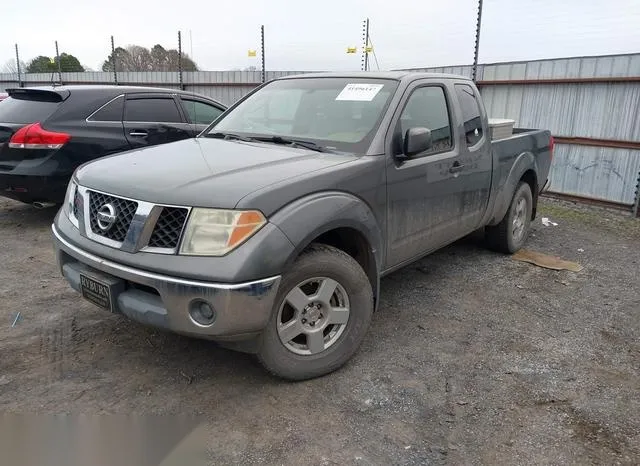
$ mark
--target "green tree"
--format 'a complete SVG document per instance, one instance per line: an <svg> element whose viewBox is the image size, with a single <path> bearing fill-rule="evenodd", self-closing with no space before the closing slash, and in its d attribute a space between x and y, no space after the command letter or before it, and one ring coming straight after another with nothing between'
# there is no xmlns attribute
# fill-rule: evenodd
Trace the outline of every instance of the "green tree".
<svg viewBox="0 0 640 466"><path fill-rule="evenodd" d="M169 68L168 71L178 71L179 67L179 56L178 51L174 49L169 49L171 50L167 50L167 60ZM183 52L182 57L182 71L198 71L198 68L196 64L188 55Z"/></svg>
<svg viewBox="0 0 640 466"><path fill-rule="evenodd" d="M179 66L178 51L175 49L166 49L159 44L157 44L150 49L136 45L130 45L125 48L117 47L115 51L116 67L117 71L179 71ZM183 52L182 57L182 69L185 71L197 71L198 68L195 62ZM113 71L112 55L109 55L103 63L102 68L103 71Z"/></svg>
<svg viewBox="0 0 640 466"><path fill-rule="evenodd" d="M85 70L78 59L74 56L63 52L60 56L60 67L62 72L84 72ZM55 58L53 64L56 70L58 69L57 58Z"/></svg>
<svg viewBox="0 0 640 466"><path fill-rule="evenodd" d="M49 72L54 70L52 61L50 57L44 56L37 56L28 63L26 70L27 73L44 73Z"/></svg>
<svg viewBox="0 0 640 466"><path fill-rule="evenodd" d="M115 56L116 67L118 71L129 71L125 69L123 64L129 62L129 54L127 50L121 47L117 47L113 53L108 56L101 67L102 71L109 72L113 72L113 60Z"/></svg>
<svg viewBox="0 0 640 466"><path fill-rule="evenodd" d="M37 56L29 62L26 68L26 73L45 73L58 71L58 58L53 58L45 56ZM63 72L83 72L84 68L76 57L70 54L62 53L60 56L60 70Z"/></svg>
<svg viewBox="0 0 640 466"><path fill-rule="evenodd" d="M168 71L170 67L168 61L167 50L163 48L160 44L157 44L151 49L150 54L154 68L158 71Z"/></svg>

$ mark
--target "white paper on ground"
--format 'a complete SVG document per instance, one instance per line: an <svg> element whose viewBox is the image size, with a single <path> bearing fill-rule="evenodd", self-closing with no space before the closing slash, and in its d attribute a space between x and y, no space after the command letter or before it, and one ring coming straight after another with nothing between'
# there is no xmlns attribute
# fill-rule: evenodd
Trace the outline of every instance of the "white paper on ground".
<svg viewBox="0 0 640 466"><path fill-rule="evenodd" d="M353 83L352 83L347 84L336 98L335 101L371 101L384 86L384 84Z"/></svg>
<svg viewBox="0 0 640 466"><path fill-rule="evenodd" d="M558 224L559 223L552 222L549 218L543 217L541 220L543 225L546 226L557 226Z"/></svg>

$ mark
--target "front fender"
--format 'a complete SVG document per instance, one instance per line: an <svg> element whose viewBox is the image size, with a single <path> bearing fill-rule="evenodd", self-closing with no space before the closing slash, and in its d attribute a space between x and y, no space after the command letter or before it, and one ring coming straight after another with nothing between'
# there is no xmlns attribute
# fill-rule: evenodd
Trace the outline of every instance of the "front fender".
<svg viewBox="0 0 640 466"><path fill-rule="evenodd" d="M514 194L519 182L528 170L533 170L537 177L538 169L536 159L532 152L523 152L517 156L508 173L502 178L502 182L497 188L495 195L496 201L493 210L493 214L488 224L491 225L496 225L503 219L506 214ZM535 196L537 193L531 193Z"/></svg>
<svg viewBox="0 0 640 466"><path fill-rule="evenodd" d="M336 228L353 228L362 234L368 241L378 270L381 268L383 253L382 233L377 221L370 207L361 199L348 193L338 192L323 192L303 197L289 204L271 216L269 221L274 224L287 236L294 246L294 250L289 259L289 263L317 237Z"/></svg>
<svg viewBox="0 0 640 466"><path fill-rule="evenodd" d="M278 227L288 238L295 247L285 262L285 268L291 265L302 251L317 238L323 234L338 228L351 228L360 233L367 240L369 247L369 260L375 266L365 271L371 280L377 304L380 272L384 255L382 232L377 220L368 204L356 196L342 192L333 191L317 193L301 198L289 204L271 216L269 221Z"/></svg>

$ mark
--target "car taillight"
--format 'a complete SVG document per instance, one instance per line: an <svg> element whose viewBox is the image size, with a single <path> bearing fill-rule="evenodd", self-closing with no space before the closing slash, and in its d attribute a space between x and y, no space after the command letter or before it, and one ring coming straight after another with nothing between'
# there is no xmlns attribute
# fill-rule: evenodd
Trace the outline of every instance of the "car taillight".
<svg viewBox="0 0 640 466"><path fill-rule="evenodd" d="M554 151L555 141L553 136L550 136L550 140L549 145L550 157L552 161L553 159L553 155Z"/></svg>
<svg viewBox="0 0 640 466"><path fill-rule="evenodd" d="M58 149L68 142L72 138L68 133L56 132L46 130L41 127L40 123L33 123L21 128L13 134L9 142L9 147L16 149Z"/></svg>

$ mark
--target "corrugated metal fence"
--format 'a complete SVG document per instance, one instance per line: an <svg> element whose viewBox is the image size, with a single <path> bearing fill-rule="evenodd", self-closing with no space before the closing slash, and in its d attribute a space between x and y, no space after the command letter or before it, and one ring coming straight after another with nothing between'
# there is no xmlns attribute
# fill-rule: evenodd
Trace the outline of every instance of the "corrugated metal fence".
<svg viewBox="0 0 640 466"><path fill-rule="evenodd" d="M551 174L550 192L603 201L631 208L638 205L637 185L640 174L640 54L559 59L479 65L478 70L478 83L490 117L514 118L518 127L551 129L557 143ZM206 95L226 104L231 104L252 90L262 80L260 71L202 71L183 73L184 89ZM118 72L118 84L132 84L179 88L179 76L177 72ZM113 83L113 74L105 72L87 72L83 73L62 73L62 83ZM23 85L46 84L58 79L57 73L22 75ZM471 76L471 66L413 69L417 71L443 72ZM18 85L18 75L0 74L0 90ZM267 71L267 80L286 75L304 73Z"/></svg>
<svg viewBox="0 0 640 466"><path fill-rule="evenodd" d="M551 173L550 192L602 201L631 207L638 204L637 184L640 173L640 54L587 57L480 65L478 71L478 84L490 117L512 118L518 127L550 129L557 142ZM460 74L471 77L471 65L458 67L424 68L415 70Z"/></svg>

